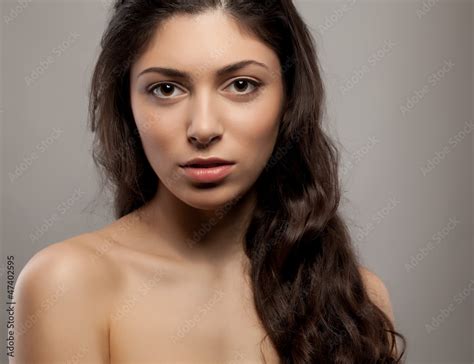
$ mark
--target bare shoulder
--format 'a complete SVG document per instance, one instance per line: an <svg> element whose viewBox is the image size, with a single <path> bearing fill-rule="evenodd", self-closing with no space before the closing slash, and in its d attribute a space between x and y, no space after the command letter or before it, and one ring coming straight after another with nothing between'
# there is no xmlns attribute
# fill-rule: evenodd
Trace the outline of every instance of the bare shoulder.
<svg viewBox="0 0 474 364"><path fill-rule="evenodd" d="M117 272L114 268L112 261L105 256L100 254L99 239L95 234L87 233L59 242L55 242L40 250L32 256L22 270L15 285L19 288L25 285L31 286L31 291L43 291L60 282L71 287L87 289L91 291L105 289L110 286L109 284L115 280Z"/></svg>
<svg viewBox="0 0 474 364"><path fill-rule="evenodd" d="M108 359L108 318L111 303L117 282L117 274L111 262L106 259L98 259L94 251L94 234L87 233L59 242L53 243L34 254L20 272L14 288L14 299L16 303L15 346L16 355L10 363L48 363L71 360L77 356L86 362L105 363Z"/></svg>
<svg viewBox="0 0 474 364"><path fill-rule="evenodd" d="M365 287L370 299L388 316L394 324L394 315L392 305L390 299L390 295L388 290L381 278L364 266L360 266L359 268Z"/></svg>

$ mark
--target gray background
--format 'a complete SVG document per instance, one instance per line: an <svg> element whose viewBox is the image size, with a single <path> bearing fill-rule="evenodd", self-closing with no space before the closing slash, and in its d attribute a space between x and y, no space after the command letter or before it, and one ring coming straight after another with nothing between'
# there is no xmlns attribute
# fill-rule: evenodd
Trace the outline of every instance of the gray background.
<svg viewBox="0 0 474 364"><path fill-rule="evenodd" d="M408 339L408 363L473 363L474 318L473 313L474 273L472 195L473 179L473 3L467 0L357 1L294 1L312 30L318 45L328 97L327 127L340 145L344 161L341 172L345 197L342 206L363 263L380 276L389 290L398 328ZM5 256L15 255L16 276L35 252L52 243L99 227L111 221L110 198L97 198L98 184L90 153L91 136L87 129L87 87L106 20L108 0L47 1L43 0L1 1L1 37L0 107L1 167L1 266L3 296L6 300ZM2 340L5 344L5 317L3 313ZM426 326L435 322L438 326L430 332ZM424 173L423 168L431 162L432 168ZM2 348L2 363L7 361ZM433 74L441 76L434 83Z"/></svg>

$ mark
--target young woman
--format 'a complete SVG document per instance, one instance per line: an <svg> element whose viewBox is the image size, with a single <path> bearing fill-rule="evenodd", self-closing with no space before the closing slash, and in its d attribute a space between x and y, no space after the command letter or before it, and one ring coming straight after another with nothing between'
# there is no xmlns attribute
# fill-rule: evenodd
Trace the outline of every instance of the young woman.
<svg viewBox="0 0 474 364"><path fill-rule="evenodd" d="M103 228L52 244L35 255L22 271L16 285L15 363L264 363L400 363L405 350L396 347L396 337L405 338L395 331L393 313L386 287L376 275L359 264L346 226L339 213L338 152L322 129L324 92L312 36L290 0L253 1L245 0L122 0L115 2L114 11L101 42L102 49L92 79L90 99L91 126L96 138L94 158L112 188L116 220Z"/></svg>

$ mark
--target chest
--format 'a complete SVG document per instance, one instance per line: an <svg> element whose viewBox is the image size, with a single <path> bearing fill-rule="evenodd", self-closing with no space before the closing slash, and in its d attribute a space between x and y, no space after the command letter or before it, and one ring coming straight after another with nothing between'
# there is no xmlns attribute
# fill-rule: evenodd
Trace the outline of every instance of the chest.
<svg viewBox="0 0 474 364"><path fill-rule="evenodd" d="M259 363L278 364L278 357L268 338L260 345L265 333L256 313L250 288L243 279L208 280L197 275L176 274L158 270L151 272L129 272L126 280L112 305L110 320L110 345L111 363L192 363Z"/></svg>

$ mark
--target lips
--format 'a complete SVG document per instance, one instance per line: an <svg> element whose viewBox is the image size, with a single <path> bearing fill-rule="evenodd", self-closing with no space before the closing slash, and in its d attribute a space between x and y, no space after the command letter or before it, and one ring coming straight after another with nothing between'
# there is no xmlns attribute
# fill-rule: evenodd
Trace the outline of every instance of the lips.
<svg viewBox="0 0 474 364"><path fill-rule="evenodd" d="M185 167L196 168L210 168L225 165L231 164L229 163L213 163L211 164L193 164L185 165Z"/></svg>
<svg viewBox="0 0 474 364"><path fill-rule="evenodd" d="M227 176L231 174L234 169L236 163L235 162L216 157L210 157L206 158L199 157L190 160L186 163L180 165L185 176L191 181L203 183L215 183L222 182Z"/></svg>
<svg viewBox="0 0 474 364"><path fill-rule="evenodd" d="M221 166L234 164L234 162L215 157L210 157L212 158L197 158L193 159L182 165L181 164L182 167L193 168L209 168Z"/></svg>

